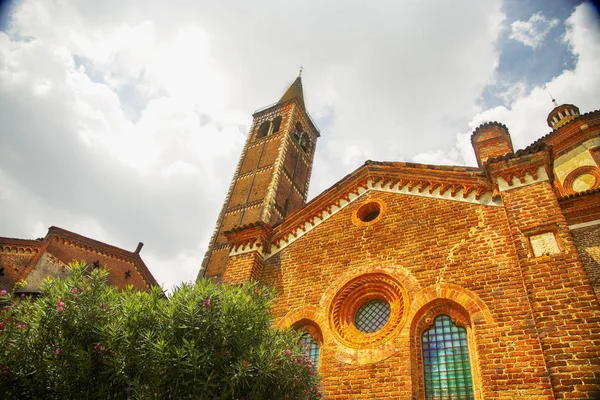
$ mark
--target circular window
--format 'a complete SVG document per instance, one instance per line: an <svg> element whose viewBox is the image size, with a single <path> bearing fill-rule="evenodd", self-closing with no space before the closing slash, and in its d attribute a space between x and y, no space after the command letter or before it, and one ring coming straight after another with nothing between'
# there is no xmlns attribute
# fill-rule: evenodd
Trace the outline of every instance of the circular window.
<svg viewBox="0 0 600 400"><path fill-rule="evenodd" d="M600 185L600 170L597 166L585 165L574 169L565 178L563 182L563 188L567 194L572 194L596 188Z"/></svg>
<svg viewBox="0 0 600 400"><path fill-rule="evenodd" d="M573 180L572 187L575 192L580 192L588 190L593 188L596 184L596 176L589 174L583 174L578 176Z"/></svg>
<svg viewBox="0 0 600 400"><path fill-rule="evenodd" d="M354 224L359 226L368 225L373 223L380 219L385 209L385 205L382 201L373 199L368 201L355 210L352 217Z"/></svg>
<svg viewBox="0 0 600 400"><path fill-rule="evenodd" d="M356 277L348 282L335 294L329 307L329 320L334 336L344 345L355 348L370 347L379 343L384 343L397 333L405 320L407 298L401 284L393 277L383 273L369 273Z"/></svg>
<svg viewBox="0 0 600 400"><path fill-rule="evenodd" d="M381 300L372 300L361 306L356 313L354 322L357 329L362 332L369 333L377 332L385 326L389 319L391 310L388 302Z"/></svg>

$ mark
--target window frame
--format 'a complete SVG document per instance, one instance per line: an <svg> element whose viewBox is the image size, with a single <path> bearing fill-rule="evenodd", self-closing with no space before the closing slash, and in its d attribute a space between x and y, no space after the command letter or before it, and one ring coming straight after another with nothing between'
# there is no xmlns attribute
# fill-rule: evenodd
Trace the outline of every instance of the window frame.
<svg viewBox="0 0 600 400"><path fill-rule="evenodd" d="M471 355L469 351L469 344L467 336L467 330L465 326L461 326L461 324L454 322L448 314L444 313L440 313L433 318L429 327L423 330L420 336L421 346L421 357L423 361L423 380L425 399L427 400L427 389L426 380L427 372L425 366L425 351L423 345L425 334L435 329L436 320L445 317L449 320L451 325L464 331L464 339L466 342L466 350L468 357L468 364L470 376L470 398L474 399L474 388L472 375L473 373L473 369L471 365ZM443 343L447 343L446 338L444 337ZM437 344L441 343L436 340L435 343ZM433 373L433 367L429 372ZM467 379L462 380L467 382ZM454 380L458 382L458 379ZM435 400L435 397L431 398ZM453 341L452 337L450 340Z"/></svg>
<svg viewBox="0 0 600 400"><path fill-rule="evenodd" d="M307 319L303 319L298 321L292 325L292 328L303 335L306 334L310 335L313 341L319 344L319 352L315 370L318 371L321 365L321 360L323 344L324 344L322 331L315 321Z"/></svg>
<svg viewBox="0 0 600 400"><path fill-rule="evenodd" d="M436 299L425 306L418 314L415 319L415 323L411 330L411 367L413 371L419 371L414 375L413 384L413 397L421 399L425 399L425 373L422 340L423 333L431 328L435 318L441 315L447 315L456 326L464 328L466 332L467 344L472 381L473 399L477 400L481 400L481 380L476 349L476 343L471 320L467 311L459 304L447 299Z"/></svg>

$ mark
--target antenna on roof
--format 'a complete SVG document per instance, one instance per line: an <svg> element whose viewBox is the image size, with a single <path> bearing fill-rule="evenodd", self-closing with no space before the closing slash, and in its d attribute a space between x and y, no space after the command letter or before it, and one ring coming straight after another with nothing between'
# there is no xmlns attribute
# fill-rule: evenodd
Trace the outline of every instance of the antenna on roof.
<svg viewBox="0 0 600 400"><path fill-rule="evenodd" d="M301 77L303 71L303 67L301 65L300 67L298 77Z"/></svg>
<svg viewBox="0 0 600 400"><path fill-rule="evenodd" d="M559 105L557 103L556 101L551 94L548 88L546 87L547 92L549 95L555 107Z"/></svg>

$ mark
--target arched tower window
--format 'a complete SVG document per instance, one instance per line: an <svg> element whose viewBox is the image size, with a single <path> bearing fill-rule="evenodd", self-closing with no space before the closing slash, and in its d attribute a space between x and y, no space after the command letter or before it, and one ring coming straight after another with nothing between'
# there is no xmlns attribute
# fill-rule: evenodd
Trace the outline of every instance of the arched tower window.
<svg viewBox="0 0 600 400"><path fill-rule="evenodd" d="M307 152L308 148L309 141L307 133L303 130L302 126L299 121L295 126L294 135L294 139L303 150L305 152Z"/></svg>
<svg viewBox="0 0 600 400"><path fill-rule="evenodd" d="M262 123L258 129L256 139L259 139L268 135L270 130L271 123L270 121L266 121Z"/></svg>
<svg viewBox="0 0 600 400"><path fill-rule="evenodd" d="M277 116L272 122L272 130L271 134L275 134L275 133L279 132L281 126L282 118L281 116Z"/></svg>
<svg viewBox="0 0 600 400"><path fill-rule="evenodd" d="M297 123L296 123L294 131L294 139L298 142L301 137L303 133L303 129L301 123L299 122Z"/></svg>
<svg viewBox="0 0 600 400"><path fill-rule="evenodd" d="M425 392L425 398L438 400L453 399L474 399L466 329L456 325L448 315L443 314L436 317L429 329L424 331L421 338Z"/></svg>
<svg viewBox="0 0 600 400"><path fill-rule="evenodd" d="M315 340L310 334L311 333L305 332L302 336L300 340L305 347L307 354L309 358L313 363L316 370L318 367L319 358L320 352L320 343Z"/></svg>

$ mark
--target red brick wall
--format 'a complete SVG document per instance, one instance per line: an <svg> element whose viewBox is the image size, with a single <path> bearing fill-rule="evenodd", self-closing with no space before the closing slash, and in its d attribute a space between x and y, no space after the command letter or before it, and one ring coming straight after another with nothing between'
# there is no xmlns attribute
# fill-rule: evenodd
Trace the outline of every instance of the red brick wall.
<svg viewBox="0 0 600 400"><path fill-rule="evenodd" d="M26 247L8 243L0 243L0 268L2 272L0 276L0 290L5 290L9 291L13 289L14 284L39 251L39 248Z"/></svg>
<svg viewBox="0 0 600 400"><path fill-rule="evenodd" d="M586 271L589 277L597 298L600 299L600 225L596 225L575 229L571 231L582 260L584 268Z"/></svg>
<svg viewBox="0 0 600 400"><path fill-rule="evenodd" d="M551 186L547 181L501 193L503 199L523 274L524 282L533 310L535 327L541 340L544 355L556 398L597 398L600 394L600 388L597 384L600 376L600 308L589 279L585 272L574 242ZM541 232L550 230L555 234L562 251L558 254L533 257L528 242L528 232Z"/></svg>
<svg viewBox="0 0 600 400"><path fill-rule="evenodd" d="M102 254L98 254L95 250L86 248L85 246L66 242L53 236L50 240L47 251L62 261L66 263L77 261L82 261L91 265L94 261L99 261L100 266L109 268L109 284L116 286L120 288L124 288L128 285L132 285L136 290L147 290L149 285L144 280L134 263L124 258ZM125 272L130 270L130 277L126 277Z"/></svg>
<svg viewBox="0 0 600 400"><path fill-rule="evenodd" d="M569 225L577 224L596 220L600 220L600 192L596 192L584 196L576 195L561 199L560 204L562 211L566 218Z"/></svg>
<svg viewBox="0 0 600 400"><path fill-rule="evenodd" d="M266 260L261 280L277 289L279 296L273 311L281 324L295 324L294 318L285 315L291 312L306 318L302 310L311 309L313 320L323 332L324 341L321 352L320 365L324 391L329 399L377 398L408 398L419 393L420 369L415 347L414 325L424 311L432 307L437 297L449 309L471 309L469 327L472 367L476 376L478 398L551 398L552 394L542 351L510 228L503 208L460 202L370 191L277 254ZM352 349L340 345L330 328L328 306L342 276L357 276L377 268L386 268L387 273L400 276L410 300L405 306L409 311L403 324L388 343ZM352 223L352 212L371 197L381 199L387 206L380 220L371 225L357 226ZM473 304L481 304L479 312Z"/></svg>
<svg viewBox="0 0 600 400"><path fill-rule="evenodd" d="M261 255L256 252L249 253L246 253L230 257L227 264L227 268L223 276L223 282L230 284L236 284L246 282L250 280L258 280L263 268L263 260Z"/></svg>
<svg viewBox="0 0 600 400"><path fill-rule="evenodd" d="M224 233L235 227L261 221L275 224L288 214L302 207L307 194L310 166L314 152L304 153L293 140L293 128L298 121L316 137L316 132L310 131L312 125L308 123L308 116L295 100L255 114L253 125L244 149L228 195L216 224L216 228L203 263L204 275L210 277L221 277L224 271L226 259L223 254L228 243ZM267 137L257 138L258 128L266 121L272 120L278 116L282 116L280 130Z"/></svg>

